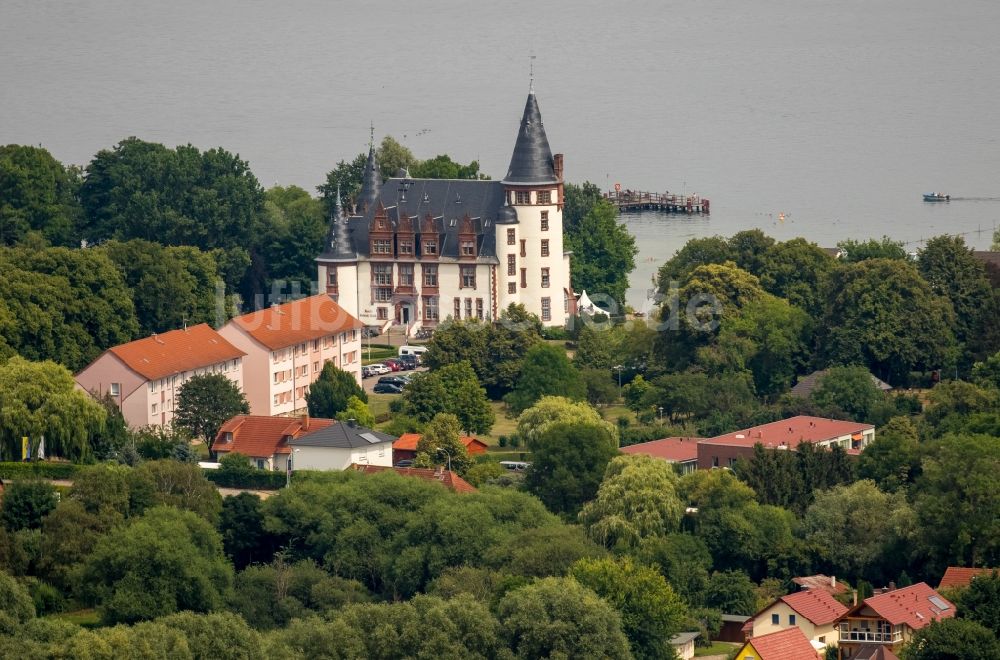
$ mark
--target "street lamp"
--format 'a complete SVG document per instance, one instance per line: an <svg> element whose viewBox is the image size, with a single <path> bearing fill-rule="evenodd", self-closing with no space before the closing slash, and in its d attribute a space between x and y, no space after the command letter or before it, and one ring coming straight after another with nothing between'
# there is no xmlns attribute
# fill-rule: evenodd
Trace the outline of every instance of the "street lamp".
<svg viewBox="0 0 1000 660"><path fill-rule="evenodd" d="M286 468L286 488L290 486L290 482L293 466L293 460L294 454L299 452L301 450L295 447L289 455L289 456Z"/></svg>
<svg viewBox="0 0 1000 660"><path fill-rule="evenodd" d="M658 420L661 421L662 421L662 416L663 408L662 406L658 406Z"/></svg>
<svg viewBox="0 0 1000 660"><path fill-rule="evenodd" d="M617 372L619 392L619 397L621 397L621 391L622 387L621 380L621 374L624 366L620 364L612 367L612 370Z"/></svg>
<svg viewBox="0 0 1000 660"><path fill-rule="evenodd" d="M447 456L447 461L448 471L451 472L451 454L443 448L438 447L434 450L439 453L443 453Z"/></svg>

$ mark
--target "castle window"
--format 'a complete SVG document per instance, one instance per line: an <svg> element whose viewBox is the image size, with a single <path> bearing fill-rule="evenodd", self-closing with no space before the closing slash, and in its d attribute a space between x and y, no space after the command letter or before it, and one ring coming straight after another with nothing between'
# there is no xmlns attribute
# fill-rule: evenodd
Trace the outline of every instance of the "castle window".
<svg viewBox="0 0 1000 660"><path fill-rule="evenodd" d="M438 298L435 296L429 296L424 298L424 316L425 320L437 320L439 317Z"/></svg>
<svg viewBox="0 0 1000 660"><path fill-rule="evenodd" d="M465 298L465 314L466 318L472 318L472 298Z"/></svg>
<svg viewBox="0 0 1000 660"><path fill-rule="evenodd" d="M520 244L520 256L522 257L526 257L526 241L525 239L521 239Z"/></svg>
<svg viewBox="0 0 1000 660"><path fill-rule="evenodd" d="M405 240L399 240L399 253L403 255L412 255L414 247L413 242L410 238Z"/></svg>
<svg viewBox="0 0 1000 660"><path fill-rule="evenodd" d="M414 268L412 263L407 264L399 264L399 286L413 286L414 280Z"/></svg>
<svg viewBox="0 0 1000 660"><path fill-rule="evenodd" d="M461 266L461 288L476 288L476 279L475 266Z"/></svg>
<svg viewBox="0 0 1000 660"><path fill-rule="evenodd" d="M391 254L391 240L385 239L377 239L373 241L372 253L377 254Z"/></svg>
<svg viewBox="0 0 1000 660"><path fill-rule="evenodd" d="M509 228L511 229L507 229L507 245L516 245L515 229Z"/></svg>
<svg viewBox="0 0 1000 660"><path fill-rule="evenodd" d="M507 267L508 276L516 276L516 255L510 253L507 257Z"/></svg>
<svg viewBox="0 0 1000 660"><path fill-rule="evenodd" d="M551 321L551 300L547 297L542 297L541 300L541 308L542 316L541 320L544 322L547 321Z"/></svg>
<svg viewBox="0 0 1000 660"><path fill-rule="evenodd" d="M391 302L392 298L392 289L388 287L380 287L374 289L374 298L376 302Z"/></svg>
<svg viewBox="0 0 1000 660"><path fill-rule="evenodd" d="M521 268L521 280L520 285L522 289L527 288L527 268Z"/></svg>
<svg viewBox="0 0 1000 660"><path fill-rule="evenodd" d="M550 268L541 268L541 286L544 288L548 288L550 285Z"/></svg>
<svg viewBox="0 0 1000 660"><path fill-rule="evenodd" d="M517 286L516 282L509 282L508 285L508 293L511 294L515 294Z"/></svg>
<svg viewBox="0 0 1000 660"><path fill-rule="evenodd" d="M530 204L530 191L515 191L515 204Z"/></svg>
<svg viewBox="0 0 1000 660"><path fill-rule="evenodd" d="M474 241L461 241L461 252L462 256L475 256L475 245Z"/></svg>
<svg viewBox="0 0 1000 660"><path fill-rule="evenodd" d="M377 320L388 320L388 308L384 307L379 307L376 309L377 313Z"/></svg>
<svg viewBox="0 0 1000 660"><path fill-rule="evenodd" d="M484 316L484 303L482 298L476 298L476 315L478 319L483 320Z"/></svg>
<svg viewBox="0 0 1000 660"><path fill-rule="evenodd" d="M372 264L372 280L375 285L380 286L392 286L392 264Z"/></svg>
<svg viewBox="0 0 1000 660"><path fill-rule="evenodd" d="M437 255L437 240L429 240L424 242L423 247L423 253L426 255Z"/></svg>
<svg viewBox="0 0 1000 660"><path fill-rule="evenodd" d="M424 286L433 287L438 286L438 271L437 266L424 265L422 268L423 272L423 276Z"/></svg>
<svg viewBox="0 0 1000 660"><path fill-rule="evenodd" d="M549 239L541 239L541 257L549 257Z"/></svg>
<svg viewBox="0 0 1000 660"><path fill-rule="evenodd" d="M461 298L454 298L454 319L457 320L461 319Z"/></svg>
<svg viewBox="0 0 1000 660"><path fill-rule="evenodd" d="M331 286L337 286L337 274L335 270L328 270L328 284Z"/></svg>
<svg viewBox="0 0 1000 660"><path fill-rule="evenodd" d="M551 203L551 191L546 190L544 191L538 191L536 194L537 200L537 204L546 204L546 205Z"/></svg>
<svg viewBox="0 0 1000 660"><path fill-rule="evenodd" d="M548 211L541 211L541 231L549 231L549 218Z"/></svg>

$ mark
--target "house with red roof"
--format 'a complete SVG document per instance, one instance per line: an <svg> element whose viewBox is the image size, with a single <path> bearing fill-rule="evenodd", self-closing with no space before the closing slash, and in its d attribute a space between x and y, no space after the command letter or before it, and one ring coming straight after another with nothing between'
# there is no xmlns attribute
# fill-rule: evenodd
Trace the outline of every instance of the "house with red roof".
<svg viewBox="0 0 1000 660"><path fill-rule="evenodd" d="M961 588L969 586L973 579L981 575L987 575L1000 570L995 568L978 568L956 567L948 566L940 582L938 589L947 588Z"/></svg>
<svg viewBox="0 0 1000 660"><path fill-rule="evenodd" d="M222 374L242 390L244 386L244 359L247 354L205 323L158 334L109 348L75 376L77 386L99 399L109 394L120 409L127 424L132 427L163 426L172 423L179 388L193 376L207 374Z"/></svg>
<svg viewBox="0 0 1000 660"><path fill-rule="evenodd" d="M454 492L464 494L477 492L477 489L457 474L440 466L434 469L426 468L405 468L371 465L352 464L349 469L366 474L374 474L391 470L402 476L422 479L428 481L440 483Z"/></svg>
<svg viewBox="0 0 1000 660"><path fill-rule="evenodd" d="M417 451L417 446L422 436L416 433L404 433L393 444L393 462L397 463L402 460L411 460L415 458ZM488 445L482 441L474 437L468 436L461 436L460 440L466 448L467 453L472 456L488 452Z"/></svg>
<svg viewBox="0 0 1000 660"><path fill-rule="evenodd" d="M883 646L892 653L898 655L899 650L911 639L915 631L922 629L933 621L955 617L955 606L928 585L923 582L907 587L885 592L868 598L842 615L837 622L839 633L839 659L852 660L871 657L876 647Z"/></svg>
<svg viewBox="0 0 1000 660"><path fill-rule="evenodd" d="M793 577L792 582L804 590L811 589L821 589L835 596L847 593L848 589L843 582L839 582L835 576L827 576L823 574L815 574L817 575Z"/></svg>
<svg viewBox="0 0 1000 660"><path fill-rule="evenodd" d="M361 383L361 322L342 308L326 293L285 303L233 318L219 330L220 334L246 354L244 361L244 389L252 414L265 416L297 414L306 411L306 394L325 364L329 363L354 375L357 381Z"/></svg>
<svg viewBox="0 0 1000 660"><path fill-rule="evenodd" d="M688 437L669 437L661 439L627 446L620 449L622 453L633 455L646 455L678 465L682 474L686 474L697 469L697 462L698 454L697 445L704 438Z"/></svg>
<svg viewBox="0 0 1000 660"><path fill-rule="evenodd" d="M730 467L740 458L752 458L754 445L761 444L765 449L794 451L801 443L811 443L819 447L830 448L837 446L845 450L848 454L857 455L874 440L874 425L855 422L800 415L786 419L702 440L697 443L699 469Z"/></svg>
<svg viewBox="0 0 1000 660"><path fill-rule="evenodd" d="M820 660L821 656L798 627L792 627L762 636L749 639L735 656L736 660Z"/></svg>
<svg viewBox="0 0 1000 660"><path fill-rule="evenodd" d="M278 417L247 415L237 415L223 424L219 431L211 448L220 458L228 453L236 452L249 457L252 463L259 469L283 471L287 469L287 460L291 450L287 442L303 434L324 428L333 424L334 420L319 418L311 418L307 415L296 417Z"/></svg>
<svg viewBox="0 0 1000 660"><path fill-rule="evenodd" d="M849 608L835 599L824 589L807 589L780 597L754 615L747 625L751 638L768 635L774 632L794 627L798 628L808 640L815 643L816 648L823 648L827 645L836 645L838 637L836 624Z"/></svg>

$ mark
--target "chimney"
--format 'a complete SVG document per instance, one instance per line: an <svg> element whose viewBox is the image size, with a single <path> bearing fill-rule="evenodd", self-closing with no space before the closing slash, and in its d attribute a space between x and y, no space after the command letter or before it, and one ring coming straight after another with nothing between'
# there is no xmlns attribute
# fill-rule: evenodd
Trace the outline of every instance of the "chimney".
<svg viewBox="0 0 1000 660"><path fill-rule="evenodd" d="M890 581L887 591L891 592L896 590L896 584L892 581Z"/></svg>
<svg viewBox="0 0 1000 660"><path fill-rule="evenodd" d="M562 153L558 153L553 156L553 162L554 172L556 177L559 181L563 181L563 169L564 157Z"/></svg>
<svg viewBox="0 0 1000 660"><path fill-rule="evenodd" d="M347 425L351 428L355 428L356 426L356 420L353 418L351 418L346 421Z"/></svg>
<svg viewBox="0 0 1000 660"><path fill-rule="evenodd" d="M831 576L830 579L830 585L832 589L835 589L837 585L836 578L835 576Z"/></svg>
<svg viewBox="0 0 1000 660"><path fill-rule="evenodd" d="M303 431L307 431L309 427L310 421L310 417L308 413L306 413L301 415L300 423Z"/></svg>
<svg viewBox="0 0 1000 660"><path fill-rule="evenodd" d="M852 592L853 600L853 605L857 607L858 601L858 590L853 588Z"/></svg>

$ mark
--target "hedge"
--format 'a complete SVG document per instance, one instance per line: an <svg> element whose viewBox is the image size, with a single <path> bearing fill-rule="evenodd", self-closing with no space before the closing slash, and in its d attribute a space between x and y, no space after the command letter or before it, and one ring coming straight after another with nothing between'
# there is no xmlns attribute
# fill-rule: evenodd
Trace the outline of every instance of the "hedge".
<svg viewBox="0 0 1000 660"><path fill-rule="evenodd" d="M56 480L71 480L80 466L71 463L36 461L30 462L0 462L0 478L5 480L38 478Z"/></svg>
<svg viewBox="0 0 1000 660"><path fill-rule="evenodd" d="M207 479L219 487L258 490L274 490L284 487L286 483L286 476L284 472L277 472L261 470L242 472L233 472L215 469L205 469L204 473Z"/></svg>

